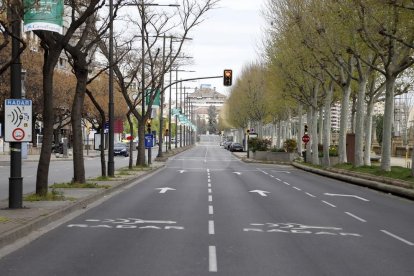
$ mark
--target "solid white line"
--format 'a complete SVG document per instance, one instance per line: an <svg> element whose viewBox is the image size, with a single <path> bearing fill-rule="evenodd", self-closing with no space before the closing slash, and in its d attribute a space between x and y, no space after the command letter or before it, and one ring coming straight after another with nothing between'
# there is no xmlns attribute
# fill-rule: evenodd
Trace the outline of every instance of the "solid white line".
<svg viewBox="0 0 414 276"><path fill-rule="evenodd" d="M209 272L217 272L217 262L216 247L214 246L209 246Z"/></svg>
<svg viewBox="0 0 414 276"><path fill-rule="evenodd" d="M380 230L384 233L394 238L403 242L407 244L407 245L414 246L414 243L408 241L400 237L385 230Z"/></svg>
<svg viewBox="0 0 414 276"><path fill-rule="evenodd" d="M346 214L362 222L366 222L367 221L349 212L345 212Z"/></svg>
<svg viewBox="0 0 414 276"><path fill-rule="evenodd" d="M210 235L214 235L215 234L214 221L210 220L209 223L209 227L208 231Z"/></svg>
<svg viewBox="0 0 414 276"><path fill-rule="evenodd" d="M336 208L336 206L326 201L321 201L324 203L332 207Z"/></svg>
<svg viewBox="0 0 414 276"><path fill-rule="evenodd" d="M208 193L212 194L210 193L212 193L212 189L210 189L212 188L208 189Z"/></svg>
<svg viewBox="0 0 414 276"><path fill-rule="evenodd" d="M301 191L301 189L297 187L294 186L293 188L299 191Z"/></svg>
<svg viewBox="0 0 414 276"><path fill-rule="evenodd" d="M316 196L307 192L305 193L311 197L316 197Z"/></svg>
<svg viewBox="0 0 414 276"><path fill-rule="evenodd" d="M214 210L212 205L209 205L209 215L213 215L214 214Z"/></svg>
<svg viewBox="0 0 414 276"><path fill-rule="evenodd" d="M209 195L208 197L208 201L211 202L212 202L213 198L212 200L212 195Z"/></svg>
<svg viewBox="0 0 414 276"><path fill-rule="evenodd" d="M290 184L286 182L282 182L285 184L289 186L290 186Z"/></svg>

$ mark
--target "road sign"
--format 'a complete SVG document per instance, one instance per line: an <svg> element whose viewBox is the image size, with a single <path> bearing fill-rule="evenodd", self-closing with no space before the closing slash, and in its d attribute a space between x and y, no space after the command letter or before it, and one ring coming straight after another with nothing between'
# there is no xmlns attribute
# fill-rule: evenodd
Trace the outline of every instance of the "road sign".
<svg viewBox="0 0 414 276"><path fill-rule="evenodd" d="M151 148L155 145L154 144L153 142L154 138L153 134L145 134L145 148Z"/></svg>
<svg viewBox="0 0 414 276"><path fill-rule="evenodd" d="M310 141L310 136L306 134L305 133L302 137L302 141L306 144Z"/></svg>
<svg viewBox="0 0 414 276"><path fill-rule="evenodd" d="M32 101L25 99L5 99L5 142L32 142Z"/></svg>

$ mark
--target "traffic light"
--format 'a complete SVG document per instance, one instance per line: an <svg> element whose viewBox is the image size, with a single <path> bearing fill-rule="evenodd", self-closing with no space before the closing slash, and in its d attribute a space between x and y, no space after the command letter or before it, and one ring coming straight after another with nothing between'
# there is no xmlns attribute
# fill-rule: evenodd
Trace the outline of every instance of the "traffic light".
<svg viewBox="0 0 414 276"><path fill-rule="evenodd" d="M147 121L147 132L150 133L151 133L151 121L149 118Z"/></svg>
<svg viewBox="0 0 414 276"><path fill-rule="evenodd" d="M306 123L304 126L304 132L307 133L308 133L308 126Z"/></svg>
<svg viewBox="0 0 414 276"><path fill-rule="evenodd" d="M223 75L223 85L226 86L231 86L232 84L232 70L228 69L225 69Z"/></svg>

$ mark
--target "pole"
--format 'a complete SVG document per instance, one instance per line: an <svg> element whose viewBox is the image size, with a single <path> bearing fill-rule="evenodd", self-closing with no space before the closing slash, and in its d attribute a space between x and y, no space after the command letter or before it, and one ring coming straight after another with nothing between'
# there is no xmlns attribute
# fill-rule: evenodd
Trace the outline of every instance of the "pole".
<svg viewBox="0 0 414 276"><path fill-rule="evenodd" d="M186 87L184 87L183 94L183 98L184 102L183 107L183 113L186 118L187 118L186 101ZM185 148L186 144L186 125L184 125L183 128L183 145Z"/></svg>
<svg viewBox="0 0 414 276"><path fill-rule="evenodd" d="M182 101L182 91L183 87L182 86L182 82L180 82L180 113L183 114ZM180 124L180 146L181 148L183 144L182 143L183 138L182 135L182 124Z"/></svg>
<svg viewBox="0 0 414 276"><path fill-rule="evenodd" d="M163 61L162 67L161 86L161 90L162 92L160 96L161 97L160 110L160 117L159 140L158 157L162 157L163 155L162 151L163 139L163 134L164 136L163 129L164 122L163 119L163 115L164 95L164 84L165 64L165 47L166 37L164 33L163 40L163 46L162 63Z"/></svg>
<svg viewBox="0 0 414 276"><path fill-rule="evenodd" d="M23 181L22 174L22 154L21 149L22 145L21 142L10 142L10 166L9 189L9 208L13 209L22 208ZM21 66L19 53L20 43L19 39L21 34L21 21L19 18L16 5L13 5L8 8L12 22L12 31L13 35L12 42L12 58L13 60L10 71L11 98L16 99L20 99L22 90L21 75Z"/></svg>
<svg viewBox="0 0 414 276"><path fill-rule="evenodd" d="M169 89L169 118L168 127L169 131L168 140L168 149L171 150L171 144L172 124L171 111L172 91L172 87L170 84ZM170 40L170 64L172 64L172 39L173 39L171 35ZM169 75L170 83L172 82L172 70L170 69Z"/></svg>
<svg viewBox="0 0 414 276"><path fill-rule="evenodd" d="M110 0L109 4L110 8L110 23L109 21L110 26L109 31L110 29L109 40L109 94L108 113L109 121L108 140L109 144L108 151L108 176L114 177L115 170L114 167L114 101L113 80L114 76L113 67L113 0Z"/></svg>
<svg viewBox="0 0 414 276"><path fill-rule="evenodd" d="M145 124L146 120L145 111L145 42L144 38L145 34L144 28L145 20L144 16L145 14L144 5L144 1L142 0L141 5L142 12L141 19L141 40L142 38L141 45L141 75L141 88L142 92L141 101L141 112L142 122L144 129L144 133L145 131ZM150 148L148 148L148 164L150 164L150 152Z"/></svg>
<svg viewBox="0 0 414 276"><path fill-rule="evenodd" d="M175 115L175 126L176 124L175 131L175 148L177 148L178 138L178 117L179 116ZM178 109L178 70L176 70L176 91L175 95L176 97L176 109Z"/></svg>

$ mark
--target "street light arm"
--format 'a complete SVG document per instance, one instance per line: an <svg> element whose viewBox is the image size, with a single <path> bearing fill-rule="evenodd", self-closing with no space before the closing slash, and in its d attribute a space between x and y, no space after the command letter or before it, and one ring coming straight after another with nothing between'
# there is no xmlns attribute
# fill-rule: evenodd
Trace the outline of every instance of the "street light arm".
<svg viewBox="0 0 414 276"><path fill-rule="evenodd" d="M164 87L164 90L168 88L173 85L187 81L199 80L206 79L210 79L221 78L224 76L212 76L210 77L201 77L185 79L178 80L174 82L172 82L168 85Z"/></svg>

